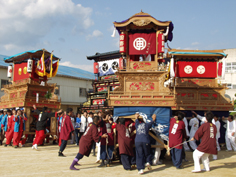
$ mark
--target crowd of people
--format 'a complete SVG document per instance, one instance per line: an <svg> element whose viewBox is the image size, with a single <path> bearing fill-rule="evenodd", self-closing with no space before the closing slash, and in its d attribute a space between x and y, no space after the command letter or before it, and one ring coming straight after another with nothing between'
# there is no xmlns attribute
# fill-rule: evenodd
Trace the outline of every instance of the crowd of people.
<svg viewBox="0 0 236 177"><path fill-rule="evenodd" d="M34 111L39 116L36 125L35 137L31 148L37 150L39 145L43 144L46 137L45 133L47 129L47 122L52 117L57 117L57 139L59 147L58 157L66 157L63 153L69 140L71 144L79 145L79 150L70 167L71 170L79 170L74 166L81 165L77 162L85 156L89 156L92 150L94 157L97 145L97 158L96 163L100 163L98 167L109 167L113 160L119 159L125 170L132 170L136 166L139 174L143 174L145 168L151 171L153 165L161 164L167 149L151 148L151 145L156 145L157 142L149 135L149 131L152 131L151 127L155 122L157 115L153 114L151 123L144 123L138 112L134 113L135 121L127 118L120 118L114 123L112 112L99 112L95 114L91 112L86 112L74 114L70 107L65 111L60 110L56 112L49 112L46 106L40 111L33 105ZM221 124L218 116L209 111L202 116L193 111L191 118L186 118L185 113L179 111L170 119L169 136L169 146L173 165L178 169L183 169L182 162L187 160L185 156L185 151L193 151L194 169L192 172L210 171L209 162L209 155L213 154L213 160L217 160L217 151L221 150L218 139L221 137ZM28 135L24 135L25 125L27 118L23 108L19 109L5 110L0 111L0 122L1 126L0 133L0 145L6 137L5 146L22 147L25 143ZM230 115L227 119L221 118L226 124L225 140L227 151L236 150L235 138L236 124L234 117ZM204 169L200 169L200 159L202 159Z"/></svg>

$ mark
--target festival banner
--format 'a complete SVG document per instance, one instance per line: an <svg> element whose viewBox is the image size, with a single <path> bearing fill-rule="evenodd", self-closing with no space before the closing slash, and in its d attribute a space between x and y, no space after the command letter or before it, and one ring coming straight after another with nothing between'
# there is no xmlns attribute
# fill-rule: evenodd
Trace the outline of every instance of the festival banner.
<svg viewBox="0 0 236 177"><path fill-rule="evenodd" d="M135 55L152 54L156 54L156 33L148 33L150 34L144 33L137 33L133 34L129 34L129 55Z"/></svg>
<svg viewBox="0 0 236 177"><path fill-rule="evenodd" d="M172 114L171 109L170 107L114 107L114 111L113 120L115 123L119 117L122 116L129 116L133 115L137 112L139 112L139 114L143 119L145 123L147 122L151 122L152 120L152 115L155 114L156 116L156 120L153 125L152 128L153 131L163 139L167 141L168 141L169 129L169 122Z"/></svg>
<svg viewBox="0 0 236 177"><path fill-rule="evenodd" d="M40 59L37 64L37 66L35 70L35 71L37 75L42 77L46 76L46 72L44 58L44 50L43 53Z"/></svg>
<svg viewBox="0 0 236 177"><path fill-rule="evenodd" d="M217 76L217 64L216 62L202 61L178 61L177 64L176 76L178 77L191 78L216 78Z"/></svg>
<svg viewBox="0 0 236 177"><path fill-rule="evenodd" d="M115 60L110 60L98 62L99 66L99 76L102 77L100 76L114 75L117 70L119 67L119 59L113 59Z"/></svg>
<svg viewBox="0 0 236 177"><path fill-rule="evenodd" d="M52 52L49 59L48 66L48 70L46 70L46 74L48 78L52 77L53 67L53 52Z"/></svg>

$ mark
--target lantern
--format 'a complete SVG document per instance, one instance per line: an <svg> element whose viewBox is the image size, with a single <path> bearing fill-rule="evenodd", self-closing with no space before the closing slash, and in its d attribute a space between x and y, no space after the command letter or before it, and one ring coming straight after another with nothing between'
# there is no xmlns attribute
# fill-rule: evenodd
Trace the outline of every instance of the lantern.
<svg viewBox="0 0 236 177"><path fill-rule="evenodd" d="M124 59L123 58L119 58L119 69L123 69L124 67Z"/></svg>
<svg viewBox="0 0 236 177"><path fill-rule="evenodd" d="M27 64L27 72L30 73L32 72L33 64L33 60L32 59L28 59Z"/></svg>
<svg viewBox="0 0 236 177"><path fill-rule="evenodd" d="M97 62L94 62L94 74L98 74L98 72L99 66Z"/></svg>
<svg viewBox="0 0 236 177"><path fill-rule="evenodd" d="M120 35L120 53L126 53L126 34L123 33L123 31Z"/></svg>
<svg viewBox="0 0 236 177"><path fill-rule="evenodd" d="M12 77L12 65L9 65L8 68L7 77L10 78Z"/></svg>
<svg viewBox="0 0 236 177"><path fill-rule="evenodd" d="M161 33L159 34L158 35L158 53L164 53L164 49L165 41L164 35Z"/></svg>

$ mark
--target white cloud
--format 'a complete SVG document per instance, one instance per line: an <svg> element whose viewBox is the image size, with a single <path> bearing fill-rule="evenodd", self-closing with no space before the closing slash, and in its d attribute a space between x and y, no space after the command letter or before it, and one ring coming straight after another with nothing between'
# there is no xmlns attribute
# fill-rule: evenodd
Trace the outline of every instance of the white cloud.
<svg viewBox="0 0 236 177"><path fill-rule="evenodd" d="M80 4L76 4L71 1L73 0L2 0L0 2L1 12L0 19L1 23L0 28L0 47L2 46L9 49L9 47L4 46L14 46L22 47L35 46L45 36L54 28L59 29L65 29L66 31L70 31L75 34L81 34L77 32L85 30L94 24L93 20L91 18L92 9L88 7L84 7ZM77 29L75 32L73 31L73 27Z"/></svg>
<svg viewBox="0 0 236 177"><path fill-rule="evenodd" d="M192 45L199 45L199 42L194 42L192 43L190 44Z"/></svg>
<svg viewBox="0 0 236 177"><path fill-rule="evenodd" d="M88 72L93 72L93 65L80 65L72 64L71 62L67 61L60 63L60 65L71 67L75 68L79 68L83 70L90 71Z"/></svg>
<svg viewBox="0 0 236 177"><path fill-rule="evenodd" d="M94 30L93 33L87 36L86 39L89 40L92 38L102 38L103 37L103 33L102 32L98 30Z"/></svg>
<svg viewBox="0 0 236 177"><path fill-rule="evenodd" d="M8 44L4 45L5 50L10 50L19 48L15 45L13 44Z"/></svg>

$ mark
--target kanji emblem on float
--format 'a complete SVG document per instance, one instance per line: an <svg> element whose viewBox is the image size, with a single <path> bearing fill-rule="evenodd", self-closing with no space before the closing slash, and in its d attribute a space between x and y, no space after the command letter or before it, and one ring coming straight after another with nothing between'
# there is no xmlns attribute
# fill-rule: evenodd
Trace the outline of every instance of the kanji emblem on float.
<svg viewBox="0 0 236 177"><path fill-rule="evenodd" d="M201 65L197 67L197 72L200 74L204 74L205 72L205 67L202 65Z"/></svg>
<svg viewBox="0 0 236 177"><path fill-rule="evenodd" d="M133 43L133 47L137 50L141 50L145 49L146 45L146 40L143 38L136 38Z"/></svg>
<svg viewBox="0 0 236 177"><path fill-rule="evenodd" d="M129 55L142 55L147 54L145 55L152 54L156 54L156 33L136 33L134 34L129 34Z"/></svg>
<svg viewBox="0 0 236 177"><path fill-rule="evenodd" d="M186 74L191 74L193 70L193 69L190 65L186 65L188 66L185 66L184 71Z"/></svg>

